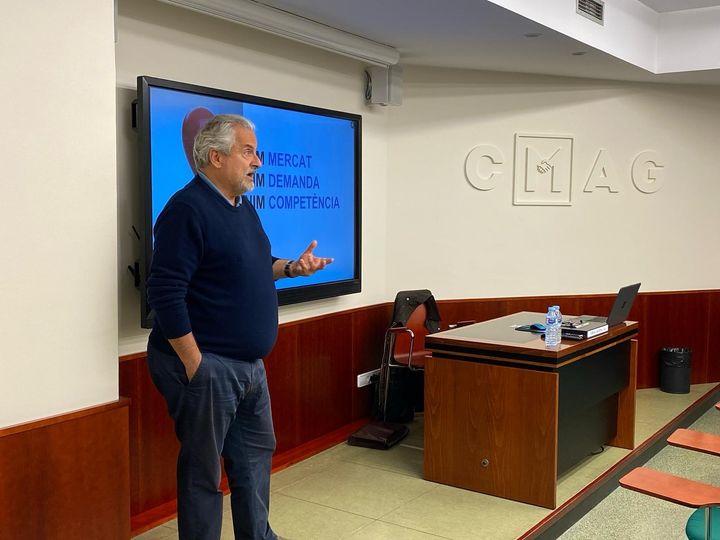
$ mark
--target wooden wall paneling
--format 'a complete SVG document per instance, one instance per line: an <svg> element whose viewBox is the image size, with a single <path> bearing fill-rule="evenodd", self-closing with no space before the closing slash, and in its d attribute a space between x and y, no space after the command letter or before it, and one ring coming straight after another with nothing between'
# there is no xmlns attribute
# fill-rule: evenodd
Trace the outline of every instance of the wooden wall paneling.
<svg viewBox="0 0 720 540"><path fill-rule="evenodd" d="M518 298L506 299L503 303L503 315L507 315L521 311L535 312L545 314L549 306L554 305L559 305L562 315L579 315L583 313L576 313L580 309L580 305L577 299L569 297L549 296L542 297Z"/></svg>
<svg viewBox="0 0 720 540"><path fill-rule="evenodd" d="M73 413L23 425L20 429L0 429L0 539L33 539L74 540L81 538L95 538L125 540L130 537L130 509L128 407L127 399L117 402L87 409L80 414Z"/></svg>
<svg viewBox="0 0 720 540"><path fill-rule="evenodd" d="M305 323L298 335L297 360L300 366L300 372L298 381L300 394L300 420L302 443L311 440L352 422L352 387L353 381L352 358L352 313L345 312Z"/></svg>
<svg viewBox="0 0 720 540"><path fill-rule="evenodd" d="M352 419L356 420L369 417L372 409L373 389L372 385L357 389L357 375L376 369L380 366L384 342L384 335L391 322L392 314L392 304L381 304L368 309L359 310L352 313Z"/></svg>
<svg viewBox="0 0 720 540"><path fill-rule="evenodd" d="M493 299L486 300L447 300L438 302L438 308L441 318L441 324L443 329L447 328L449 324L454 324L460 321L469 320L474 320L477 322L481 322L495 318L503 315L501 302Z"/></svg>
<svg viewBox="0 0 720 540"><path fill-rule="evenodd" d="M130 416L130 424L131 434L135 439L131 441L131 466L133 473L132 481L133 485L132 510L133 515L139 514L175 498L176 492L176 461L179 449L179 443L174 431L174 425L167 410L166 402L154 385L150 377L145 356L121 362L120 394L131 399ZM128 380L131 375L134 380Z"/></svg>
<svg viewBox="0 0 720 540"><path fill-rule="evenodd" d="M548 302L548 298L544 297L536 297L534 298L515 298L505 299L502 303L502 312L503 316L517 312L524 311L543 313L547 312Z"/></svg>
<svg viewBox="0 0 720 540"><path fill-rule="evenodd" d="M688 292L647 294L645 300L645 312L643 318L644 328L641 339L645 342L643 362L639 367L639 387L659 387L659 351L663 346L689 347L693 350L691 383L694 384L707 381L708 364L707 355L709 323L708 318L709 294L702 292Z"/></svg>
<svg viewBox="0 0 720 540"><path fill-rule="evenodd" d="M140 503L145 510L156 506L174 498L176 493L176 463L180 445L175 433L174 424L169 414L165 400L155 386L150 376L146 360L140 360L138 367L138 384L139 402L138 413L140 417L139 426L142 443L140 447L141 464L139 468L141 492Z"/></svg>
<svg viewBox="0 0 720 540"><path fill-rule="evenodd" d="M573 297L549 297L545 299L547 304L541 312L546 313L549 306L554 305L558 305L564 317L576 315L581 315L586 313L583 309L583 301L581 298Z"/></svg>
<svg viewBox="0 0 720 540"><path fill-rule="evenodd" d="M612 308L614 302L615 294L611 295L595 295L583 296L578 299L579 306L576 315L584 315L607 316Z"/></svg>
<svg viewBox="0 0 720 540"><path fill-rule="evenodd" d="M131 514L140 513L140 474L139 470L140 462L140 447L139 424L140 418L137 402L140 398L138 388L138 371L139 361L132 359L119 362L119 394L130 399L130 405L128 409L129 423L129 453Z"/></svg>
<svg viewBox="0 0 720 540"><path fill-rule="evenodd" d="M707 354L708 359L707 382L720 382L720 291L710 291L708 294L708 314L707 318L709 322Z"/></svg>
<svg viewBox="0 0 720 540"><path fill-rule="evenodd" d="M300 325L289 325L280 327L276 343L272 351L265 360L265 364L271 401L273 420L277 443L277 452L282 452L302 443L300 412L301 396L298 384L302 367L298 360L297 350Z"/></svg>

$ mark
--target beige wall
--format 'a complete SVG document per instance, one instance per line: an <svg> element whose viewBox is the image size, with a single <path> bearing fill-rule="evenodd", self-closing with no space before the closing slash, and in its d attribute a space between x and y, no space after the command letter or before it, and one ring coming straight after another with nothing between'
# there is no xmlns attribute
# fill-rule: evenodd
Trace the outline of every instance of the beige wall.
<svg viewBox="0 0 720 540"><path fill-rule="evenodd" d="M542 294L612 292L623 284L642 280L644 291L720 288L720 254L716 233L720 230L718 145L720 141L720 88L619 83L510 74L415 68L405 71L405 98L402 107L392 109L390 119L387 264L388 293L402 288L429 287L440 298L489 297ZM572 206L513 206L514 133L520 132L574 135ZM464 163L469 150L479 144L496 145L506 160L494 190L477 191L465 180ZM658 151L664 164L665 186L655 194L640 193L629 178L632 160L639 152L650 149ZM613 158L619 194L600 188L589 194L582 191L601 147ZM544 240L551 233L554 241Z"/></svg>
<svg viewBox="0 0 720 540"><path fill-rule="evenodd" d="M280 308L280 320L287 321L385 301L385 204L387 161L387 110L366 108L363 98L364 68L362 63L241 26L156 2L121 0L119 6L117 57L119 226L118 276L120 293L120 354L145 350L147 332L139 328L139 295L132 285L126 266L138 256L139 247L129 232L131 223L140 223L139 198L137 194L136 141L129 124L129 113L138 75L147 75L310 105L363 114L363 240L363 293ZM299 254L275 254L292 257Z"/></svg>
<svg viewBox="0 0 720 540"><path fill-rule="evenodd" d="M405 101L401 107L369 109L361 102L362 64L236 25L158 3L124 0L120 2L119 41L117 48L118 91L120 354L143 350L147 333L138 328L138 296L124 267L137 256L138 247L128 232L130 223L139 223L135 139L127 120L137 74L144 74L363 114L363 294L281 308L282 322L391 299L398 288L429 287L441 298L540 294L609 292L628 282L643 281L643 290L669 290L719 287L720 252L712 247L712 233L720 223L713 205L719 194L714 153L720 134L720 91L715 88L638 84L410 67L405 72ZM574 139L571 207L513 206L514 135L518 132L570 134ZM505 158L496 188L482 192L472 188L465 179L464 162L469 150L480 143L498 146ZM648 148L660 153L666 185L657 194L643 194L634 187L629 174L634 156ZM592 194L583 191L600 148L613 166L618 194L599 187ZM542 237L551 225L557 228L557 241L546 247Z"/></svg>
<svg viewBox="0 0 720 540"><path fill-rule="evenodd" d="M5 160L5 180L0 187L0 305L0 368L0 427L117 399L117 336L122 354L144 349L146 333L139 329L139 301L125 267L137 257L139 248L128 230L140 219L135 135L128 125L136 75L145 74L363 114L363 293L280 309L283 321L389 300L398 288L430 287L440 298L613 291L621 284L642 279L644 290L720 288L719 253L715 236L720 224L717 148L720 137L719 89L630 84L518 75L407 68L404 105L396 109L366 108L362 100L363 66L358 62L156 2L120 0L119 42L113 51L113 3L86 0L39 9L15 3L2 12L7 24L0 35L0 72L12 74L0 86L6 128L0 134ZM573 205L568 207L512 206L513 138L516 132L573 134ZM494 190L482 192L471 188L464 178L464 161L469 149L481 143L497 145L506 159ZM667 184L651 196L634 189L628 172L635 154L649 148L661 153ZM620 193L582 191L597 153L602 147L613 158ZM551 246L543 244L543 235L551 225L560 232Z"/></svg>
<svg viewBox="0 0 720 540"><path fill-rule="evenodd" d="M0 85L3 125L0 135L4 169L0 192L0 365L0 427L35 419L117 399L117 329L115 128L113 22L113 1L79 0L70 3L6 2L2 10L3 23L0 35L0 72L5 75Z"/></svg>

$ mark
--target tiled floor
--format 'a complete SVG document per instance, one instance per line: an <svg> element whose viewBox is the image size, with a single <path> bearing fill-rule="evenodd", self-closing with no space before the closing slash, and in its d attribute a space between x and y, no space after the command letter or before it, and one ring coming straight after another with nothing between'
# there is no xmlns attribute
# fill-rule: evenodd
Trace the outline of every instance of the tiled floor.
<svg viewBox="0 0 720 540"><path fill-rule="evenodd" d="M652 540L659 539L678 540L685 539L684 529L688 518L694 509L685 507L621 488L617 488L582 519L561 536L562 540L592 540L599 538L606 540ZM716 485L720 484L720 461L717 457L675 447L667 446L647 462L644 466L701 482ZM720 435L720 412L712 408L692 425L692 429Z"/></svg>
<svg viewBox="0 0 720 540"><path fill-rule="evenodd" d="M348 538L408 540L439 538L462 539L511 539L517 537L546 516L549 510L422 480L422 417L411 426L411 434L402 444L386 452L339 445L272 476L271 489L271 525L284 538L295 540L315 540ZM715 385L694 385L689 395L665 394L656 389L642 390L637 393L636 445L646 439ZM608 447L603 453L587 459L559 478L557 501L561 504L627 454L627 450ZM137 537L142 540L177 538L176 522L172 521ZM226 497L222 539L233 539L228 497Z"/></svg>

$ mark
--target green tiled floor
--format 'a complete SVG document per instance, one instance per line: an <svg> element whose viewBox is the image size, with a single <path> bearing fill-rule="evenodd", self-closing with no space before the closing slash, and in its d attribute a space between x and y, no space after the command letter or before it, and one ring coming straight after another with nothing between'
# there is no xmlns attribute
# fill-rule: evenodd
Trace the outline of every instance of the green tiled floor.
<svg viewBox="0 0 720 540"><path fill-rule="evenodd" d="M617 488L564 534L560 537L564 540L592 540L598 538L609 540L626 540L685 539L684 527L693 509L688 508L621 488ZM675 447L667 446L642 466L709 484L720 485L720 461L717 457ZM720 412L712 408L691 425L692 429L720 435ZM661 401L661 396L656 401L657 406Z"/></svg>
<svg viewBox="0 0 720 540"><path fill-rule="evenodd" d="M411 425L411 435L400 445L386 452L353 447L342 444L273 475L271 481L271 525L282 537L293 540L312 540L350 538L407 540L440 538L461 539L511 539L517 537L546 516L550 510L429 482L422 479L422 417ZM714 384L694 385L689 395L670 395L655 389L637 391L636 445L649 437L711 388ZM560 505L627 454L627 450L609 447L602 453L587 459L558 479L558 501ZM143 540L176 538L176 523L171 521L138 537ZM233 539L228 498L226 497L223 539Z"/></svg>

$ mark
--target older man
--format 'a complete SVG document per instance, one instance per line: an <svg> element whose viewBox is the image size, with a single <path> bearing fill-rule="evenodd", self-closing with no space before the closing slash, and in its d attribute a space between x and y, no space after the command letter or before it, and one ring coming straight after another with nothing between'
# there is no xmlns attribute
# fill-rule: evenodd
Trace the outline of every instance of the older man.
<svg viewBox="0 0 720 540"><path fill-rule="evenodd" d="M153 381L166 400L181 446L178 461L178 525L180 540L220 539L222 516L222 494L219 490L222 455L229 481L235 538L272 539L277 537L268 524L270 467L275 441L263 357L269 353L277 337L278 307L274 279L312 274L333 261L313 256L314 240L296 261L272 257L271 247L254 207L244 195L254 187L254 174L262 164L257 153L257 141L253 124L240 115L217 115L207 123L194 140L193 155L199 174L170 199L156 221L154 251L148 284L149 303L155 312L155 324L148 343L148 364Z"/></svg>

